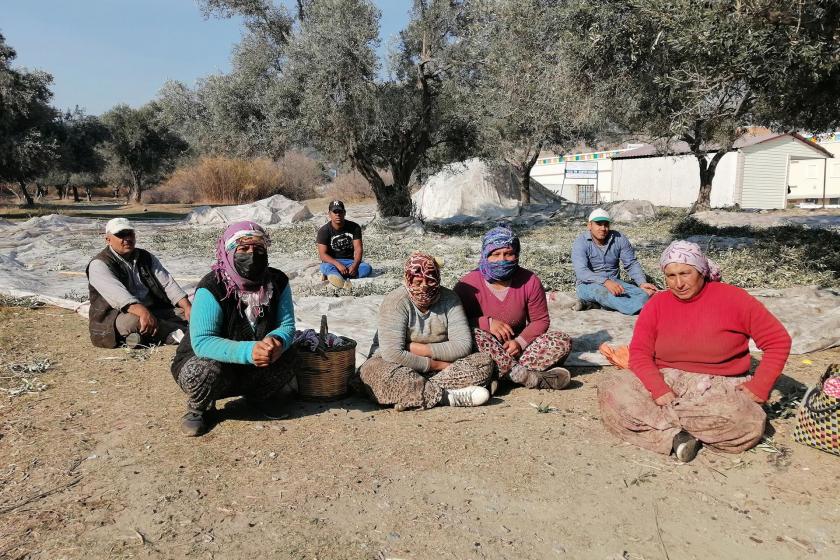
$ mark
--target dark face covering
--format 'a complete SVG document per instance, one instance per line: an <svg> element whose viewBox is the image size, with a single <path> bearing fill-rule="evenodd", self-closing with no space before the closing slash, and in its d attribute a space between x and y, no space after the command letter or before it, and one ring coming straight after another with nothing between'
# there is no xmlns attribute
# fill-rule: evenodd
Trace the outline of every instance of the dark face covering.
<svg viewBox="0 0 840 560"><path fill-rule="evenodd" d="M244 278L254 281L260 280L264 274L268 264L268 257L266 253L235 253L234 258L234 265L238 274Z"/></svg>

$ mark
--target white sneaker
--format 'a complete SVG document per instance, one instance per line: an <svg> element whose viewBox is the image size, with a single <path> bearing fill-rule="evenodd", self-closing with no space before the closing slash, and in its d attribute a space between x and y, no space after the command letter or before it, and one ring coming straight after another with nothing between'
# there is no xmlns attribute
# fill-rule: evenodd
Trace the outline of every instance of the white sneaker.
<svg viewBox="0 0 840 560"><path fill-rule="evenodd" d="M490 393L486 388L477 386L469 386L461 389L445 390L445 400L449 406L469 407L482 405L489 401L490 397Z"/></svg>

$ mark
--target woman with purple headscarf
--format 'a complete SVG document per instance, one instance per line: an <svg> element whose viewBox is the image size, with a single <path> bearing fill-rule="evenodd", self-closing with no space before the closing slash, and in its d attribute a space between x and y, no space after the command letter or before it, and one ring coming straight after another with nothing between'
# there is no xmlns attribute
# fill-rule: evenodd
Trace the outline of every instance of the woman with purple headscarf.
<svg viewBox="0 0 840 560"><path fill-rule="evenodd" d="M695 457L701 443L722 452L737 453L752 448L761 438L765 429L766 416L760 404L766 401L775 382L782 372L791 348L791 339L784 327L761 303L742 289L722 282L720 268L705 256L698 245L685 241L675 241L661 254L660 263L668 289L654 295L642 310L636 323L629 351L629 371L621 370L599 384L599 399L603 422L609 430L624 440L644 448L665 454L673 452L679 461L688 462ZM761 361L751 376L750 338L763 353Z"/></svg>
<svg viewBox="0 0 840 560"><path fill-rule="evenodd" d="M190 331L180 343L171 368L176 381L188 397L188 410L181 422L182 431L189 436L199 436L208 430L208 415L218 399L242 395L264 412L269 409L271 399L279 394L293 378L290 349L295 331L294 311L288 278L283 272L268 266L267 248L271 245L268 233L256 223L246 221L230 224L217 243L215 261L210 272L199 283L196 289L190 322Z"/></svg>
<svg viewBox="0 0 840 560"><path fill-rule="evenodd" d="M461 299L473 332L478 351L488 353L494 358L500 377L531 388L550 389L563 389L570 381L570 372L560 366L571 351L571 339L567 334L557 331L549 331L550 322L545 291L537 275L519 265L520 242L509 227L499 226L488 231L483 238L479 267L462 277L453 289Z"/></svg>

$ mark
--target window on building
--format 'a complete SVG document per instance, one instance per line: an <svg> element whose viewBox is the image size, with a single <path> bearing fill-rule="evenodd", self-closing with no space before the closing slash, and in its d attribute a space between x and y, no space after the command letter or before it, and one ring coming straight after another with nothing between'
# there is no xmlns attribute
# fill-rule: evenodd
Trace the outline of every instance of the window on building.
<svg viewBox="0 0 840 560"><path fill-rule="evenodd" d="M582 204L591 205L598 203L595 190L595 185L578 185L578 195L577 200L578 204Z"/></svg>

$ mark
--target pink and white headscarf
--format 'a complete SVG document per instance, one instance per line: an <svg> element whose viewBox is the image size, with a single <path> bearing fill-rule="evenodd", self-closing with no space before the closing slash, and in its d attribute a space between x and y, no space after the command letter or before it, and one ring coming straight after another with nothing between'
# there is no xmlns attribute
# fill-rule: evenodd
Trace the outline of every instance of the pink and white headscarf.
<svg viewBox="0 0 840 560"><path fill-rule="evenodd" d="M241 244L246 245L254 244L263 246L267 249L270 245L270 239L268 233L258 224L248 221L242 221L229 225L217 242L215 263L211 267L217 278L225 287L227 297L233 294L238 297L243 293L258 293L262 296L265 292L265 283L263 279L257 279L253 280L242 277L238 272L234 264L234 256L237 246Z"/></svg>
<svg viewBox="0 0 840 560"><path fill-rule="evenodd" d="M698 244L687 241L681 240L675 240L665 250L660 258L659 264L662 272L668 264L676 263L687 264L693 267L708 281L721 281L722 278L719 266L704 255Z"/></svg>

